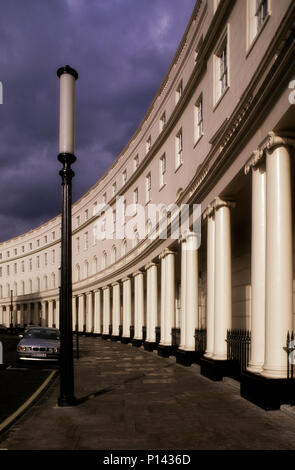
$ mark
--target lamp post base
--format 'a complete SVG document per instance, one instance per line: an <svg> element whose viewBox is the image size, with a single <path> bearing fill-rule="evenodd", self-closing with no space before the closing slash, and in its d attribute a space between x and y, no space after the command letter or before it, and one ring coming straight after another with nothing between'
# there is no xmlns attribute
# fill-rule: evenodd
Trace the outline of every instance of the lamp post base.
<svg viewBox="0 0 295 470"><path fill-rule="evenodd" d="M69 407L76 406L78 403L77 399L73 396L64 396L58 398L58 406L63 407Z"/></svg>

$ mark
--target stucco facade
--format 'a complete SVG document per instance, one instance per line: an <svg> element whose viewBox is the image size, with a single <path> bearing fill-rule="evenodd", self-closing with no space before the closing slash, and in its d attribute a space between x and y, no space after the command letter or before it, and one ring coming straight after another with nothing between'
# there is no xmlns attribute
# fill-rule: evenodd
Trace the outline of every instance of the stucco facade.
<svg viewBox="0 0 295 470"><path fill-rule="evenodd" d="M212 361L227 361L226 332L234 327L251 330L251 357L249 368L253 373L272 378L286 378L287 366L285 347L287 331L294 329L294 231L292 227L294 170L294 126L295 110L290 85L295 75L293 60L295 47L294 35L295 5L291 0L269 1L240 0L198 0L183 38L160 88L136 132L106 173L72 208L73 281L73 328L79 331L130 340L130 327L134 327L133 342L138 346L144 341L147 348L157 347L161 355L173 353L172 329L180 329L178 347L180 357L195 352L195 329L206 330L207 343L205 356ZM58 296L60 253L60 215L40 227L0 244L1 289L0 323L10 324L10 290L14 292L13 323L21 325L31 322L58 326ZM148 219L147 211L151 204L201 205L201 235L194 232L190 216L190 231L173 238L159 239L159 219L154 226ZM121 227L121 215L116 211L116 229L129 225L134 237L97 238L99 227L106 215L105 203L114 211L117 197L124 198L127 207L136 202L146 210L144 222L128 215Z"/></svg>

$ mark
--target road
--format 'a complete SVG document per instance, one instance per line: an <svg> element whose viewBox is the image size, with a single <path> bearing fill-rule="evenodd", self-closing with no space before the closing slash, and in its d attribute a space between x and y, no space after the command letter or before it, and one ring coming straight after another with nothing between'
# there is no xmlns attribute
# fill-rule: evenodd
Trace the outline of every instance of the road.
<svg viewBox="0 0 295 470"><path fill-rule="evenodd" d="M49 375L51 371L57 369L59 365L40 362L33 363L32 361L20 363L17 362L16 353L17 344L19 340L16 335L6 334L0 336L0 340L3 345L3 356L4 368L0 370L0 424L23 404L33 394Z"/></svg>

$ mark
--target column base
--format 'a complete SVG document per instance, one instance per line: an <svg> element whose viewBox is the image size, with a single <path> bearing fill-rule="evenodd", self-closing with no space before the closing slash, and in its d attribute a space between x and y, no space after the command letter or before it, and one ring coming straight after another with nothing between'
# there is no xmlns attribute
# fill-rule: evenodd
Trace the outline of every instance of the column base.
<svg viewBox="0 0 295 470"><path fill-rule="evenodd" d="M269 378L246 371L241 373L241 388L240 395L244 398L265 410L278 410L282 404L288 404L295 405L295 381L291 379L277 379Z"/></svg>
<svg viewBox="0 0 295 470"><path fill-rule="evenodd" d="M159 343L158 348L158 355L166 358L174 354L174 349L172 345L160 345Z"/></svg>
<svg viewBox="0 0 295 470"><path fill-rule="evenodd" d="M157 345L158 346L156 342L149 342L145 341L144 344L144 350L151 352L156 349L157 349Z"/></svg>
<svg viewBox="0 0 295 470"><path fill-rule="evenodd" d="M88 337L93 336L93 333L91 332L85 332L85 336Z"/></svg>
<svg viewBox="0 0 295 470"><path fill-rule="evenodd" d="M176 363L180 364L184 366L191 366L192 363L196 361L197 357L196 352L194 351L190 351L186 350L178 349L176 353Z"/></svg>
<svg viewBox="0 0 295 470"><path fill-rule="evenodd" d="M207 357L203 357L200 361L201 371L201 375L202 375L214 381L220 381L226 376L237 378L239 374L240 369L240 365L238 361L224 360L215 360Z"/></svg>
<svg viewBox="0 0 295 470"><path fill-rule="evenodd" d="M132 346L139 347L143 344L143 340L141 339L132 339Z"/></svg>
<svg viewBox="0 0 295 470"><path fill-rule="evenodd" d="M110 339L110 335L108 334L102 334L102 339L106 340L109 339Z"/></svg>
<svg viewBox="0 0 295 470"><path fill-rule="evenodd" d="M120 339L121 343L126 344L130 343L131 342L131 338L129 337L121 337Z"/></svg>
<svg viewBox="0 0 295 470"><path fill-rule="evenodd" d="M120 340L120 336L118 335L112 335L111 337L111 341L115 341L113 342L118 341Z"/></svg>
<svg viewBox="0 0 295 470"><path fill-rule="evenodd" d="M100 333L93 333L93 336L96 337L100 337L103 335Z"/></svg>

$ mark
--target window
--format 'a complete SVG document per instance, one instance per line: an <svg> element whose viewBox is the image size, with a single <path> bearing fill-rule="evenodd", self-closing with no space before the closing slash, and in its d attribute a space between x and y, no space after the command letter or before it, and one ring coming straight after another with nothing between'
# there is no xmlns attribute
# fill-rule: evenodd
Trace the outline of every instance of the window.
<svg viewBox="0 0 295 470"><path fill-rule="evenodd" d="M113 229L113 233L117 232L116 231L116 210L113 210L112 215Z"/></svg>
<svg viewBox="0 0 295 470"><path fill-rule="evenodd" d="M47 265L48 259L47 254L48 253L44 253L44 263L46 267Z"/></svg>
<svg viewBox="0 0 295 470"><path fill-rule="evenodd" d="M214 57L214 65L215 87L214 86L215 93L215 105L225 92L229 85L228 68L228 46L227 35L226 33L222 40L220 45L216 51Z"/></svg>
<svg viewBox="0 0 295 470"><path fill-rule="evenodd" d="M103 204L106 204L107 200L107 196L105 192L103 195Z"/></svg>
<svg viewBox="0 0 295 470"><path fill-rule="evenodd" d="M76 222L77 228L80 224L80 216L77 216L76 218Z"/></svg>
<svg viewBox="0 0 295 470"><path fill-rule="evenodd" d="M122 223L124 224L126 220L126 201L124 198L122 205Z"/></svg>
<svg viewBox="0 0 295 470"><path fill-rule="evenodd" d="M40 268L40 256L37 256L36 260L36 264L37 268Z"/></svg>
<svg viewBox="0 0 295 470"><path fill-rule="evenodd" d="M106 268L107 264L107 255L105 251L104 251L102 255L102 269Z"/></svg>
<svg viewBox="0 0 295 470"><path fill-rule="evenodd" d="M112 263L116 262L116 247L114 246L112 247L111 256L111 263Z"/></svg>
<svg viewBox="0 0 295 470"><path fill-rule="evenodd" d="M7 257L10 257L10 253L11 252L7 251Z"/></svg>
<svg viewBox="0 0 295 470"><path fill-rule="evenodd" d="M176 136L176 169L182 164L183 160L183 142L182 129L181 129Z"/></svg>
<svg viewBox="0 0 295 470"><path fill-rule="evenodd" d="M44 278L44 285L46 291L48 288L48 279L46 275Z"/></svg>
<svg viewBox="0 0 295 470"><path fill-rule="evenodd" d="M177 103L182 95L183 91L183 84L182 80L181 80L176 90L176 103Z"/></svg>
<svg viewBox="0 0 295 470"><path fill-rule="evenodd" d="M2 259L2 253L0 253L0 259Z"/></svg>
<svg viewBox="0 0 295 470"><path fill-rule="evenodd" d="M37 292L41 291L40 290L40 280L41 279L37 278Z"/></svg>
<svg viewBox="0 0 295 470"><path fill-rule="evenodd" d="M25 272L24 265L24 261L22 261L21 264L21 270L23 274Z"/></svg>
<svg viewBox="0 0 295 470"><path fill-rule="evenodd" d="M10 274L10 267L11 266L7 265L7 276L11 275Z"/></svg>
<svg viewBox="0 0 295 470"><path fill-rule="evenodd" d="M29 261L29 271L32 271L32 258L30 258Z"/></svg>
<svg viewBox="0 0 295 470"><path fill-rule="evenodd" d="M32 250L32 243L29 244L29 249Z"/></svg>
<svg viewBox="0 0 295 470"><path fill-rule="evenodd" d="M17 263L14 263L14 274L17 274Z"/></svg>
<svg viewBox="0 0 295 470"><path fill-rule="evenodd" d="M17 249L15 247L14 251L14 255L17 255Z"/></svg>
<svg viewBox="0 0 295 470"><path fill-rule="evenodd" d="M151 173L148 173L147 177L146 175L146 203L148 203L151 199Z"/></svg>
<svg viewBox="0 0 295 470"><path fill-rule="evenodd" d="M137 154L134 158L134 171L136 171L139 165L139 155Z"/></svg>
<svg viewBox="0 0 295 470"><path fill-rule="evenodd" d="M248 0L248 47L250 46L256 37L262 29L268 16L269 16L269 11L268 0Z"/></svg>
<svg viewBox="0 0 295 470"><path fill-rule="evenodd" d="M96 215L97 213L97 201L95 201L93 205L93 215Z"/></svg>
<svg viewBox="0 0 295 470"><path fill-rule="evenodd" d="M22 245L22 251L24 254L25 249L24 245L23 247Z"/></svg>
<svg viewBox="0 0 295 470"><path fill-rule="evenodd" d="M146 142L146 153L148 153L150 151L151 147L151 137L150 135Z"/></svg>
<svg viewBox="0 0 295 470"><path fill-rule="evenodd" d="M194 111L195 117L194 115L195 129L195 141L196 143L203 134L203 107L202 94L195 105Z"/></svg>
<svg viewBox="0 0 295 470"><path fill-rule="evenodd" d="M37 247L41 246L40 245L40 239L38 239L37 242Z"/></svg>
<svg viewBox="0 0 295 470"><path fill-rule="evenodd" d="M47 234L44 238L44 242L46 245L47 241Z"/></svg>
<svg viewBox="0 0 295 470"><path fill-rule="evenodd" d="M76 239L76 252L79 253L80 247L80 239L78 236Z"/></svg>
<svg viewBox="0 0 295 470"><path fill-rule="evenodd" d="M112 192L113 196L116 194L117 190L116 182L114 182L112 186Z"/></svg>
<svg viewBox="0 0 295 470"><path fill-rule="evenodd" d="M162 132L166 124L166 113L164 112L161 117L160 120L160 132Z"/></svg>
<svg viewBox="0 0 295 470"><path fill-rule="evenodd" d="M52 232L52 240L55 240L55 232L56 231Z"/></svg>
<svg viewBox="0 0 295 470"><path fill-rule="evenodd" d="M160 159L160 188L164 186L165 184L166 165L166 158L165 153Z"/></svg>
<svg viewBox="0 0 295 470"><path fill-rule="evenodd" d="M55 250L52 250L52 264L56 263L55 262Z"/></svg>
<svg viewBox="0 0 295 470"><path fill-rule="evenodd" d="M85 221L89 220L88 219L88 209L86 209L85 212Z"/></svg>
<svg viewBox="0 0 295 470"><path fill-rule="evenodd" d="M84 239L85 243L84 244L85 250L88 250L89 243L88 242L88 233L87 231L84 235Z"/></svg>
<svg viewBox="0 0 295 470"><path fill-rule="evenodd" d="M125 185L127 181L127 170L125 169L122 174L122 185Z"/></svg>
<svg viewBox="0 0 295 470"><path fill-rule="evenodd" d="M133 198L134 210L135 215L137 211L137 209L136 205L138 204L138 188L134 188L136 189L133 192Z"/></svg>
<svg viewBox="0 0 295 470"><path fill-rule="evenodd" d="M0 277L2 277L2 267L0 267Z"/></svg>
<svg viewBox="0 0 295 470"><path fill-rule="evenodd" d="M32 293L32 280L29 280L29 293Z"/></svg>

